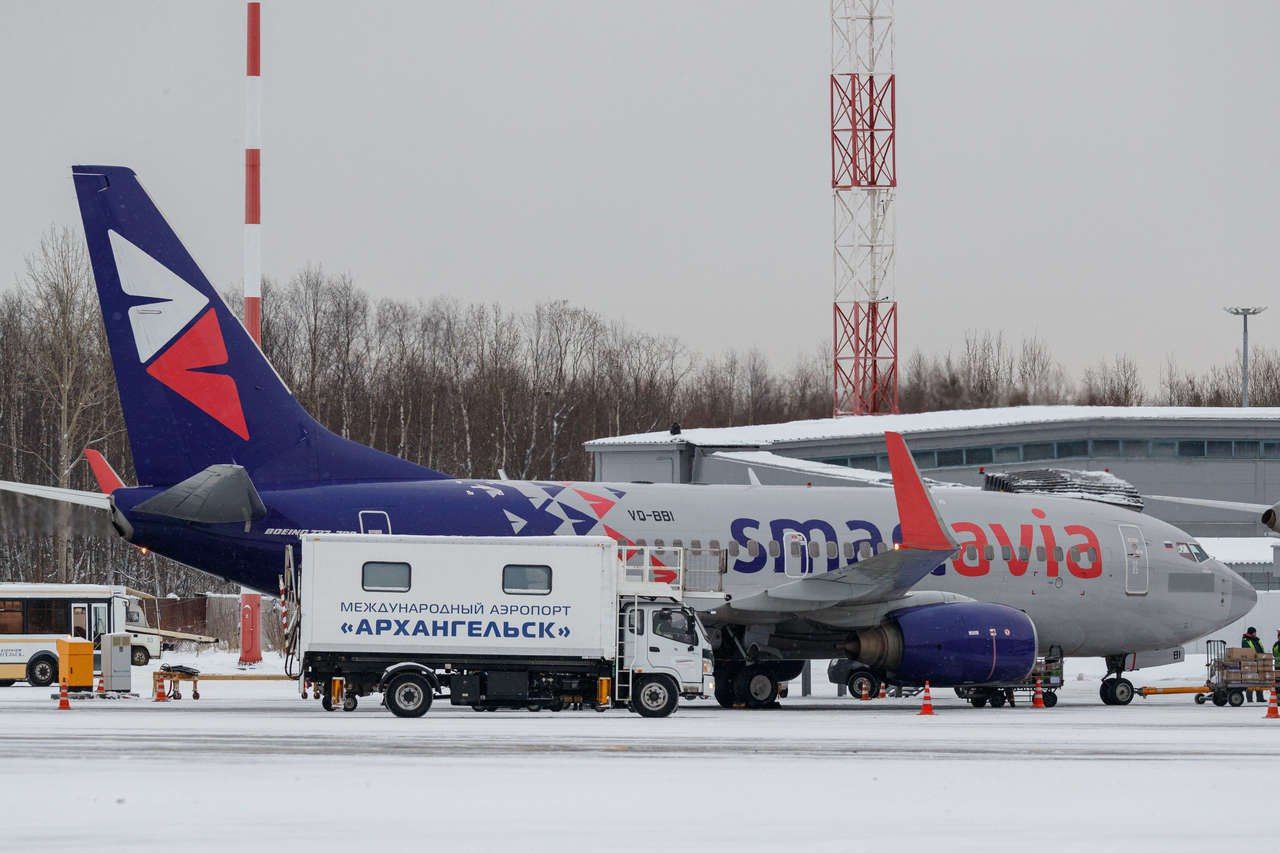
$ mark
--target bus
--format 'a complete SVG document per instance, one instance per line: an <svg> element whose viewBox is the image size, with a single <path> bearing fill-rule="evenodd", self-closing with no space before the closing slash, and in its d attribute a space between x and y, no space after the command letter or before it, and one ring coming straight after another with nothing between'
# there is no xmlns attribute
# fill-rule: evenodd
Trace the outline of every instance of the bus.
<svg viewBox="0 0 1280 853"><path fill-rule="evenodd" d="M132 635L131 662L136 666L144 666L161 653L161 637L147 626L141 600L152 596L115 585L0 583L0 687L11 686L18 681L25 681L34 686L48 686L59 679L57 639L70 636L92 640L98 649L103 634L127 631Z"/></svg>

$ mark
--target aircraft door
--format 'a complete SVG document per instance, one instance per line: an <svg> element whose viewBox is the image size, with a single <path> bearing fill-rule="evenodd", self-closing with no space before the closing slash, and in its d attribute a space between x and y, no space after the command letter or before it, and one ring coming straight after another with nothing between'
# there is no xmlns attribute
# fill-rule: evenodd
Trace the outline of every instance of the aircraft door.
<svg viewBox="0 0 1280 853"><path fill-rule="evenodd" d="M358 513L360 532L366 534L379 534L390 535L392 531L388 513L381 510L362 510Z"/></svg>
<svg viewBox="0 0 1280 853"><path fill-rule="evenodd" d="M808 573L807 563L809 558L807 553L808 545L807 537L797 531L788 531L784 533L783 540L784 571L786 576L798 578Z"/></svg>
<svg viewBox="0 0 1280 853"><path fill-rule="evenodd" d="M1132 595L1146 595L1149 589L1149 558L1147 544L1143 533L1136 525L1118 525L1124 547L1126 572L1125 577L1125 593Z"/></svg>

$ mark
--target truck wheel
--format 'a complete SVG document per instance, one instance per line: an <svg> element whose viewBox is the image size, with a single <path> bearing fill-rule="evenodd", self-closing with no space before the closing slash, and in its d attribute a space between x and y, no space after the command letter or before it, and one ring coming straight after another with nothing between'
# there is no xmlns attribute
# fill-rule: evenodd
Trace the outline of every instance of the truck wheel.
<svg viewBox="0 0 1280 853"><path fill-rule="evenodd" d="M970 704L976 708L982 708L986 706L988 700L985 695L973 695L969 700Z"/></svg>
<svg viewBox="0 0 1280 853"><path fill-rule="evenodd" d="M389 710L398 717L419 717L426 713L431 706L432 694L430 686L425 679L415 673L405 673L394 678L386 690L386 704Z"/></svg>
<svg viewBox="0 0 1280 853"><path fill-rule="evenodd" d="M1058 702L1058 698L1055 692L1049 691L1051 692L1044 692L1042 697L1046 708L1054 708Z"/></svg>
<svg viewBox="0 0 1280 853"><path fill-rule="evenodd" d="M323 710L327 712L331 712L335 709L331 697L327 692L321 699L321 705Z"/></svg>
<svg viewBox="0 0 1280 853"><path fill-rule="evenodd" d="M775 701L778 692L777 683L769 672L759 666L753 665L745 668L734 677L735 700L746 704L750 708L761 708L769 706Z"/></svg>
<svg viewBox="0 0 1280 853"><path fill-rule="evenodd" d="M642 678L632 702L633 710L644 717L665 717L674 712L678 704L679 695L668 678L658 676L649 676Z"/></svg>
<svg viewBox="0 0 1280 853"><path fill-rule="evenodd" d="M1228 695L1228 702L1231 707L1241 707L1245 701L1245 696L1243 692L1239 690L1232 690Z"/></svg>
<svg viewBox="0 0 1280 853"><path fill-rule="evenodd" d="M147 666L151 658L149 651L144 646L133 646L131 649L131 662L132 666L138 667Z"/></svg>
<svg viewBox="0 0 1280 853"><path fill-rule="evenodd" d="M1135 693L1134 687L1128 679L1122 678L1114 679L1114 683L1111 690L1114 705L1128 705L1133 700Z"/></svg>
<svg viewBox="0 0 1280 853"><path fill-rule="evenodd" d="M57 680L59 674L57 661L47 656L41 656L31 661L28 666L27 673L27 680L30 685L38 687L45 687Z"/></svg>
<svg viewBox="0 0 1280 853"><path fill-rule="evenodd" d="M0 681L0 688L10 687L14 685L15 680L5 679Z"/></svg>
<svg viewBox="0 0 1280 853"><path fill-rule="evenodd" d="M1005 694L1001 691L997 690L991 693L989 697L989 703L992 708L1001 708L1006 704L1007 698Z"/></svg>

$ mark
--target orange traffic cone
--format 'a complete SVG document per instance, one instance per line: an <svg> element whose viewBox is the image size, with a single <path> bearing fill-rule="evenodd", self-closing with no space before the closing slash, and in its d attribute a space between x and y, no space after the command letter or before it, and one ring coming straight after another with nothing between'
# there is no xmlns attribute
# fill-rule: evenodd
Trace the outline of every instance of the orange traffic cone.
<svg viewBox="0 0 1280 853"><path fill-rule="evenodd" d="M1035 682L1035 686L1033 695L1032 708L1041 709L1047 708L1046 707L1043 696L1041 679L1037 678Z"/></svg>
<svg viewBox="0 0 1280 853"><path fill-rule="evenodd" d="M1277 693L1274 684L1270 694L1267 711L1264 717L1266 719L1280 719L1280 709L1277 704Z"/></svg>
<svg viewBox="0 0 1280 853"><path fill-rule="evenodd" d="M168 698L165 692L164 678L157 672L154 683L154 702L167 702Z"/></svg>
<svg viewBox="0 0 1280 853"><path fill-rule="evenodd" d="M881 681L879 689L878 698L883 699L887 698L887 693L886 686L885 682Z"/></svg>
<svg viewBox="0 0 1280 853"><path fill-rule="evenodd" d="M100 674L97 683L97 687L96 692L100 697L105 695L105 680L104 676Z"/></svg>
<svg viewBox="0 0 1280 853"><path fill-rule="evenodd" d="M64 679L60 683L59 699L58 710L70 710L71 706L69 700L67 683Z"/></svg>
<svg viewBox="0 0 1280 853"><path fill-rule="evenodd" d="M921 708L917 715L924 716L929 716L934 715L934 711L931 697L930 684L926 680L924 687L923 699Z"/></svg>
<svg viewBox="0 0 1280 853"><path fill-rule="evenodd" d="M862 682L860 700L863 701L870 701L870 698L868 686L865 681Z"/></svg>

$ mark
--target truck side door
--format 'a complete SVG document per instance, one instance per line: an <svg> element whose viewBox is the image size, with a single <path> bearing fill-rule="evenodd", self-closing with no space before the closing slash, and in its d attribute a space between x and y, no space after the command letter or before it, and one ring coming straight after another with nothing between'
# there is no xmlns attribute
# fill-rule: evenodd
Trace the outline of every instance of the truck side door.
<svg viewBox="0 0 1280 853"><path fill-rule="evenodd" d="M701 656L696 624L692 615L683 608L672 606L653 609L651 619L651 632L648 640L649 664L651 669L672 672L682 684L701 681Z"/></svg>

